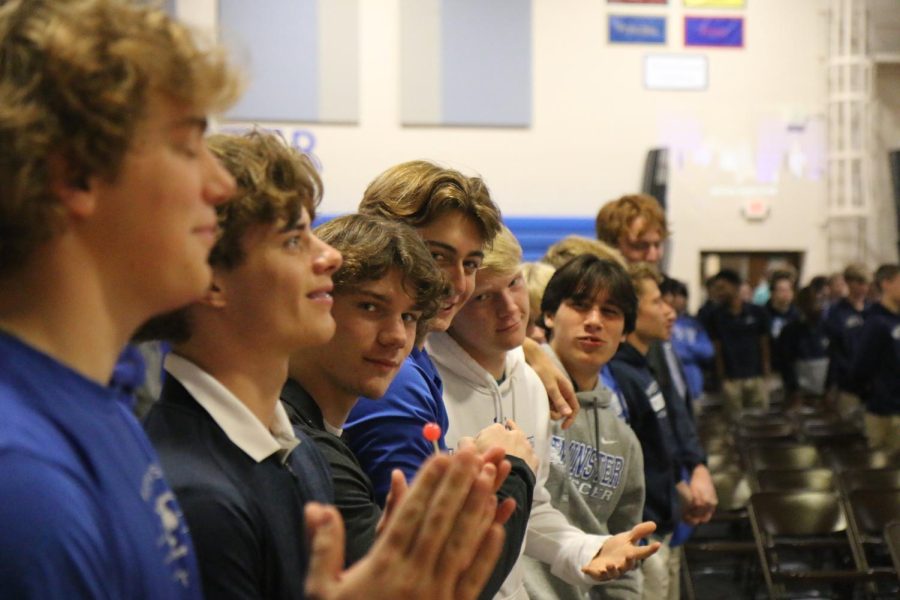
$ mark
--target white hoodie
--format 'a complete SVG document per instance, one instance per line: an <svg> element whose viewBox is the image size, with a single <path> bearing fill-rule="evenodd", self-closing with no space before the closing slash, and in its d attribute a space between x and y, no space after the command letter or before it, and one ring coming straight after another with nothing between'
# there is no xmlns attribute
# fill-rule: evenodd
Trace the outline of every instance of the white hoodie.
<svg viewBox="0 0 900 600"><path fill-rule="evenodd" d="M551 566L551 573L569 583L587 588L598 582L580 571L592 559L609 536L586 534L570 524L564 515L551 505L551 497L545 486L550 470L549 438L550 434L549 401L544 387L537 375L525 362L521 348L506 353L505 379L499 384L446 333L431 333L426 343L427 350L443 380L444 398L449 420L446 442L448 447L455 448L460 438L475 435L485 427L513 419L529 438L540 461L536 475L536 487L523 550L526 555ZM526 599L523 565L521 559L509 574L495 598L500 599Z"/></svg>

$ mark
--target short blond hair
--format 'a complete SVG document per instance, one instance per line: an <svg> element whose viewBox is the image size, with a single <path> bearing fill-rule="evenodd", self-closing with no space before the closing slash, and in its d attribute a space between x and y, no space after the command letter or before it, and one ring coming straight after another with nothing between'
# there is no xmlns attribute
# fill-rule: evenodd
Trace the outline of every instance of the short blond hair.
<svg viewBox="0 0 900 600"><path fill-rule="evenodd" d="M0 4L0 207L0 276L23 264L37 247L64 231L66 213L51 189L51 165L61 160L70 181L82 186L91 175L114 181L141 121L146 118L151 99L158 97L203 113L224 109L236 99L241 85L219 48L201 43L193 33L158 9L118 0L12 0Z"/></svg>
<svg viewBox="0 0 900 600"><path fill-rule="evenodd" d="M522 269L523 277L528 288L530 311L532 319L536 320L541 311L541 303L546 287L556 270L553 266L545 262L529 262L522 265Z"/></svg>
<svg viewBox="0 0 900 600"><path fill-rule="evenodd" d="M845 282L869 283L871 280L871 272L863 263L851 263L846 266L843 272L843 275Z"/></svg>
<svg viewBox="0 0 900 600"><path fill-rule="evenodd" d="M612 246L602 241L576 235L570 235L550 246L541 260L557 269L573 258L582 254L591 254L603 259L615 262L624 267L626 263L621 253Z"/></svg>
<svg viewBox="0 0 900 600"><path fill-rule="evenodd" d="M491 246L485 250L484 258L479 271L503 276L514 274L520 270L522 263L522 248L518 241L513 234L505 225L501 225L500 231L495 237Z"/></svg>
<svg viewBox="0 0 900 600"><path fill-rule="evenodd" d="M642 282L646 280L650 280L654 282L659 286L662 281L662 277L657 267L651 263L645 262L638 262L628 265L627 270L635 290L639 298L642 294Z"/></svg>

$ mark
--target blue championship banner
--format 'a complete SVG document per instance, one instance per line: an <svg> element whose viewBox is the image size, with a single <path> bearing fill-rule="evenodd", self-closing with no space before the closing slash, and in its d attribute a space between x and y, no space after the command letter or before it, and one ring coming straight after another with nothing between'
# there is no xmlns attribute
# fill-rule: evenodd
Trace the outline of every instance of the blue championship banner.
<svg viewBox="0 0 900 600"><path fill-rule="evenodd" d="M608 38L610 43L627 43L666 44L666 17L621 16L609 15L608 20Z"/></svg>
<svg viewBox="0 0 900 600"><path fill-rule="evenodd" d="M685 17L685 46L722 47L735 47L739 48L744 46L744 18L717 18L695 17Z"/></svg>

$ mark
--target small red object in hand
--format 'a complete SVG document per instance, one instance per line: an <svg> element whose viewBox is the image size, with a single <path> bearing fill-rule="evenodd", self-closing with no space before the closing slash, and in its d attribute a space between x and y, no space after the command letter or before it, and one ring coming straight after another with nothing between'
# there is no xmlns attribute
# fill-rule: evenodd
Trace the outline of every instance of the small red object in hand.
<svg viewBox="0 0 900 600"><path fill-rule="evenodd" d="M423 437L427 440L433 443L434 447L435 453L439 453L438 441L442 433L441 427L437 424L432 422L424 425L422 431Z"/></svg>

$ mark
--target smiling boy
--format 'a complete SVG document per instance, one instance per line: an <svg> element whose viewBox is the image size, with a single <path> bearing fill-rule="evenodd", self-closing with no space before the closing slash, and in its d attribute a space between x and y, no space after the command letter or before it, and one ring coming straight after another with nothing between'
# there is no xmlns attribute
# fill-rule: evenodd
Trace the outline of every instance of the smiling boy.
<svg viewBox="0 0 900 600"><path fill-rule="evenodd" d="M550 456L558 447L551 449L549 409L543 384L516 350L524 342L528 319L528 291L522 275L520 246L508 229L503 228L488 251L477 275L474 293L455 317L446 333L432 333L426 345L444 381L447 407L452 427L447 439L452 445L469 435L478 440L481 429L494 423L493 427L514 426L526 433L539 459L534 503L528 525L524 554L541 562L548 584L532 590L536 598L559 590L572 597L580 597L588 586L617 577L635 567L636 561L655 552L656 546L637 550L635 543L654 529L652 523L633 528L637 520L619 536L609 537L608 531L585 531L573 525L551 500L550 483L555 491L563 484L558 478L548 482L551 472ZM520 560L498 593L497 598L528 598L525 585L526 562ZM627 428L611 413L614 429ZM611 481L596 482L607 491ZM592 373L596 381L601 364ZM590 418L582 410L578 419ZM596 454L592 459L604 459L606 455ZM599 337L590 342L599 347ZM619 472L614 488L618 488Z"/></svg>
<svg viewBox="0 0 900 600"><path fill-rule="evenodd" d="M336 333L325 345L299 348L291 356L288 380L280 396L293 423L301 428L318 446L330 464L335 493L335 502L344 519L347 532L346 562L351 565L368 552L375 540L377 526L382 516L371 481L341 436L345 420L360 396L380 399L412 349L418 330L425 328L445 297L445 283L420 238L410 227L381 218L356 214L333 219L316 230L318 237L342 253L344 262L334 275L334 304L332 312L336 323Z"/></svg>
<svg viewBox="0 0 900 600"><path fill-rule="evenodd" d="M210 255L213 277L207 296L186 308L151 321L142 332L174 343L165 361L167 376L160 398L149 413L144 424L175 491L181 501L196 544L205 593L218 598L240 597L301 598L309 555L303 533L303 505L309 501L332 502L328 466L309 441L297 438L278 399L291 351L304 344L321 345L333 335L335 324L331 314L331 275L341 263L341 254L312 235L310 220L321 195L321 183L310 162L289 149L272 135L254 132L244 137L214 136L209 144L239 183L237 197L217 210L222 233ZM267 172L277 172L281 176L269 178Z"/></svg>
<svg viewBox="0 0 900 600"><path fill-rule="evenodd" d="M174 341L174 350L166 359L167 379L160 399L147 417L146 427L182 505L195 541L206 593L215 598L301 598L308 594L320 598L409 597L437 587L447 597L475 598L493 566L504 539L501 523L494 524L493 492L504 467L496 451L481 459L470 452L426 463L397 507L397 514L369 555L343 574L343 534L337 513L310 501L333 498L329 467L314 444L304 434L295 432L279 399L292 351L326 343L334 333L331 276L341 263L341 254L315 236L309 224L321 196L321 182L309 159L295 152L272 134L253 132L243 137L214 136L209 144L238 182L237 197L217 210L222 233L210 255L213 277L206 295L186 308L154 319L142 332ZM305 534L312 530L310 549Z"/></svg>

